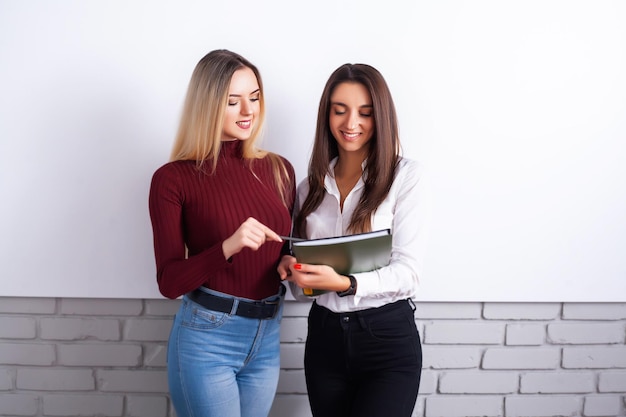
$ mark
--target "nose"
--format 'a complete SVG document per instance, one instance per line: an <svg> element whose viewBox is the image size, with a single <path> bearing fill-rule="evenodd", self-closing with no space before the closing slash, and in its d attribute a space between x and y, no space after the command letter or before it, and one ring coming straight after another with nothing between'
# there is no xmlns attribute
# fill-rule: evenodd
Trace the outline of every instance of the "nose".
<svg viewBox="0 0 626 417"><path fill-rule="evenodd" d="M351 112L347 121L347 125L348 129L352 130L357 128L359 124L359 117L358 113L354 112Z"/></svg>
<svg viewBox="0 0 626 417"><path fill-rule="evenodd" d="M242 101L241 110L241 114L246 115L250 115L253 113L252 108L252 103L246 100L244 100Z"/></svg>

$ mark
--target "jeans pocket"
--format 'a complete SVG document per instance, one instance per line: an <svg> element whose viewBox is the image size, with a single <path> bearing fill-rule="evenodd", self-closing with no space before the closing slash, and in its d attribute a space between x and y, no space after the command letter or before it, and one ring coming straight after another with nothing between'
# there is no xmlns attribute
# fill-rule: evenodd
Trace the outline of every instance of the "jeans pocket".
<svg viewBox="0 0 626 417"><path fill-rule="evenodd" d="M211 329L218 328L226 322L230 316L228 313L221 312L207 309L189 300L183 300L184 305L182 310L181 325L187 328L198 329Z"/></svg>

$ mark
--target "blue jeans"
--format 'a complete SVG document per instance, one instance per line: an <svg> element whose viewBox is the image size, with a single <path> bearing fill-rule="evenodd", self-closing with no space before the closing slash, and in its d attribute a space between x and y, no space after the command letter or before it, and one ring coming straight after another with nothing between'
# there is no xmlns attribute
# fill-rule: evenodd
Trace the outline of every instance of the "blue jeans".
<svg viewBox="0 0 626 417"><path fill-rule="evenodd" d="M174 321L168 344L168 379L171 398L178 417L267 417L272 404L278 381L280 366L280 352L279 327L282 316L283 302L273 319L250 319L207 309L193 302L185 295ZM209 293L231 297L215 291L205 290Z"/></svg>

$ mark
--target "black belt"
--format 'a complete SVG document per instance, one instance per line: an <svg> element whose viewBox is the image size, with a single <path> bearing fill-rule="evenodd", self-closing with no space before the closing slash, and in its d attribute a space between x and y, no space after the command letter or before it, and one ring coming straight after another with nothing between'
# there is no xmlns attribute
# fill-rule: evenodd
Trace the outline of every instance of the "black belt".
<svg viewBox="0 0 626 417"><path fill-rule="evenodd" d="M239 300L236 310L234 314L238 316L257 319L270 319L274 317L279 308L282 297L285 293L285 286L281 284L280 291L277 295L265 300L257 301L251 301ZM210 310L218 311L226 313L231 313L235 302L235 298L229 298L207 293L199 289L197 289L187 294L188 298L206 308Z"/></svg>

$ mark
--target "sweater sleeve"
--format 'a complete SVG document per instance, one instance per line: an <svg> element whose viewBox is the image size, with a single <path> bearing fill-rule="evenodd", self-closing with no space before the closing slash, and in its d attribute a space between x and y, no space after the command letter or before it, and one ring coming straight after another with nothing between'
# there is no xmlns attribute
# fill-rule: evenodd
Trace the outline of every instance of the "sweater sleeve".
<svg viewBox="0 0 626 417"><path fill-rule="evenodd" d="M155 172L152 179L149 196L149 209L153 230L153 240L156 264L156 276L161 294L168 298L174 299L201 286L209 277L209 273L218 269L230 267L230 263L224 258L222 247L222 241L216 243L194 256L188 257L184 237L182 214L184 198L184 191L176 171L166 165Z"/></svg>

